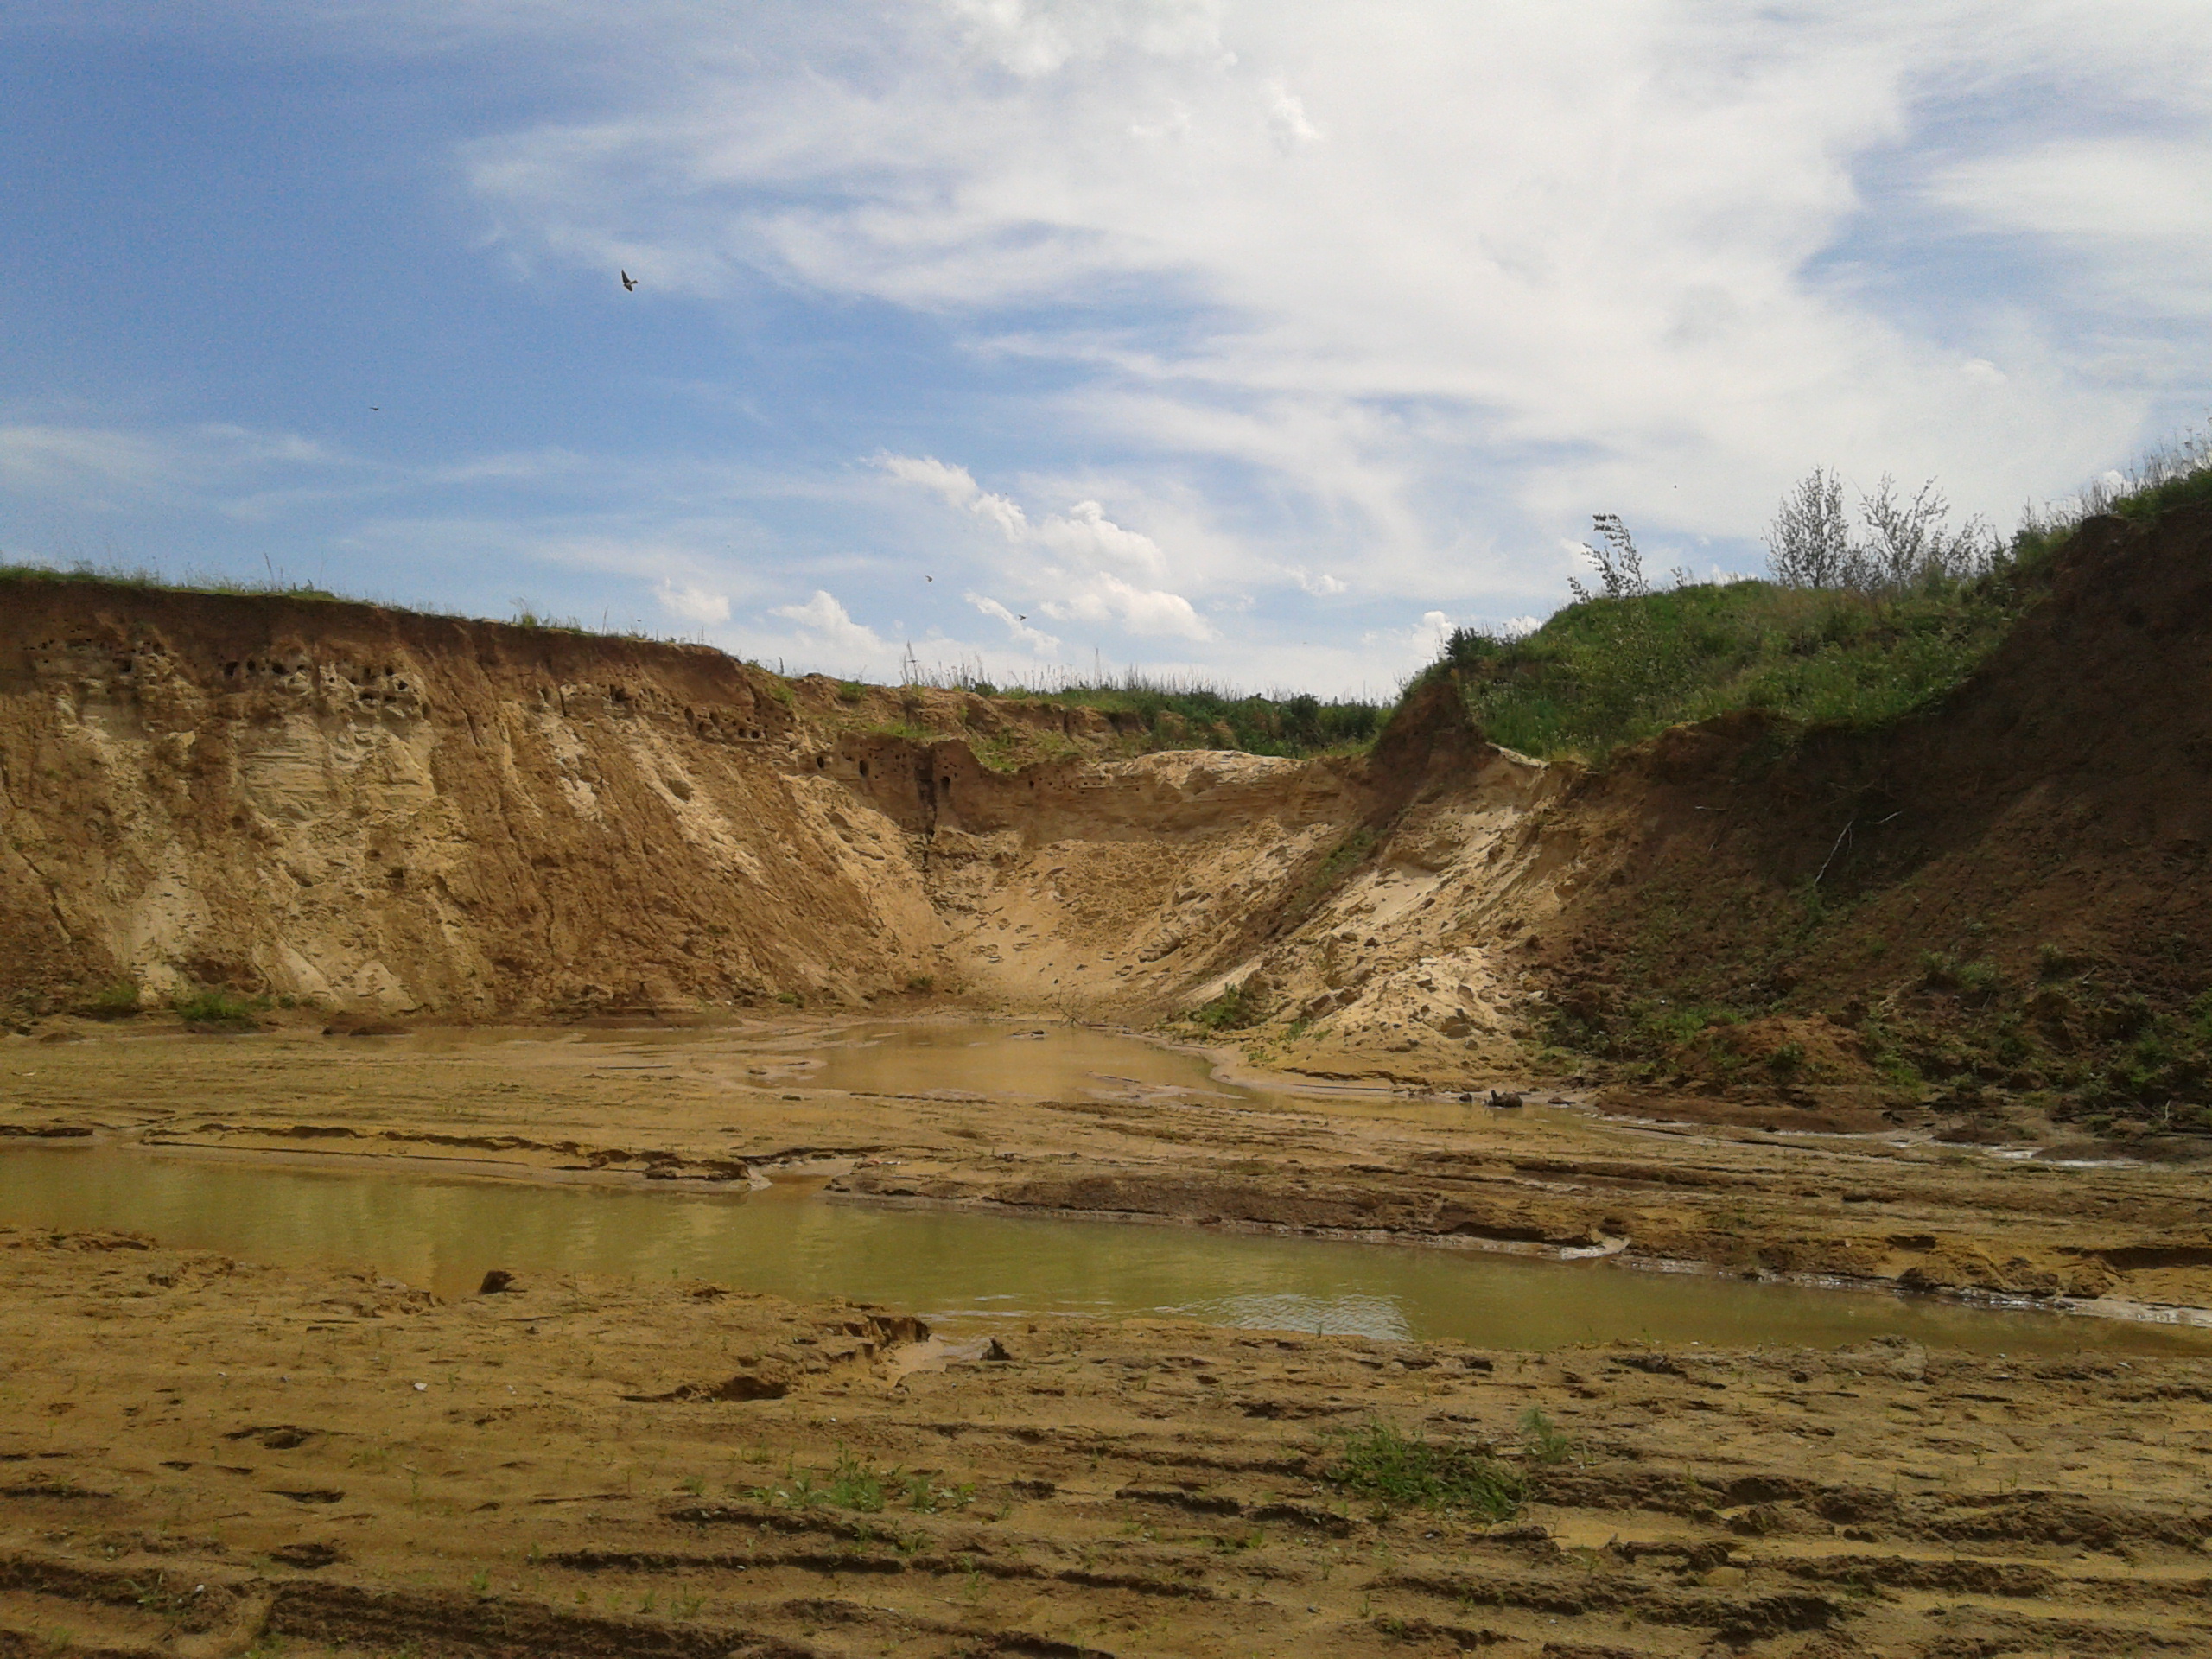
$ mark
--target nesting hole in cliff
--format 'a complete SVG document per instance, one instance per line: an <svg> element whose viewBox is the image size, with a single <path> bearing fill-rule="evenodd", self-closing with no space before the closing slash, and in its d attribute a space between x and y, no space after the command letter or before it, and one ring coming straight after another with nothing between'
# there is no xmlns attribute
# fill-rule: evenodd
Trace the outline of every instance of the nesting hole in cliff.
<svg viewBox="0 0 2212 1659"><path fill-rule="evenodd" d="M869 764L865 760L858 763L859 774L864 779L869 776Z"/></svg>

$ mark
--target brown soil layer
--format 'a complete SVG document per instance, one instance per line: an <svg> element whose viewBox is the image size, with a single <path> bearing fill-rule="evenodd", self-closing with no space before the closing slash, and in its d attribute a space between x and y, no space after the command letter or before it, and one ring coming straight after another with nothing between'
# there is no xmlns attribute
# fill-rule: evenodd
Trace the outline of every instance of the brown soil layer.
<svg viewBox="0 0 2212 1659"><path fill-rule="evenodd" d="M0 1652L19 1655L1328 1655L1493 1650L1502 1656L2200 1654L2211 1649L2203 1459L2212 1447L2212 1361L1974 1360L1891 1342L1838 1352L1681 1353L1628 1345L1533 1356L1154 1323L1011 1327L994 1356L952 1353L894 1313L675 1286L552 1281L450 1303L364 1274L276 1271L114 1235L0 1235L0 1346L10 1357L0 1438ZM1349 1431L1378 1420L1444 1444L1488 1447L1526 1480L1527 1505L1506 1522L1363 1497L1332 1480ZM1556 1426L1548 1462L1521 1425L1534 1408Z"/></svg>

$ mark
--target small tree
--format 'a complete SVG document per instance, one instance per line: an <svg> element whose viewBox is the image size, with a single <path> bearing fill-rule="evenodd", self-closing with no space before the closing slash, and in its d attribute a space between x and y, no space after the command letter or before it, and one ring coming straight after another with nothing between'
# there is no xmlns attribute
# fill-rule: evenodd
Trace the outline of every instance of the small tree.
<svg viewBox="0 0 2212 1659"><path fill-rule="evenodd" d="M1616 513L1593 514L1593 524L1603 544L1600 548L1584 543L1580 550L1598 569L1604 597L1613 599L1643 597L1651 591L1642 570L1640 555L1630 535ZM1578 602L1589 602L1596 596L1578 579L1570 576L1567 582Z"/></svg>
<svg viewBox="0 0 2212 1659"><path fill-rule="evenodd" d="M1777 583L1801 588L1833 588L1845 586L1853 557L1853 538L1844 511L1842 483L1836 474L1816 466L1784 499L1767 533L1770 572Z"/></svg>
<svg viewBox="0 0 2212 1659"><path fill-rule="evenodd" d="M1893 476L1885 474L1873 496L1860 495L1859 505L1864 537L1854 535L1844 512L1840 477L1817 466L1784 497L1767 534L1770 574L1777 583L1802 588L1852 589L1871 594L1896 591L1915 585L1967 579L1993 568L2000 555L1999 538L1978 514L1951 530L1949 503L1931 479L1908 500L1901 498Z"/></svg>

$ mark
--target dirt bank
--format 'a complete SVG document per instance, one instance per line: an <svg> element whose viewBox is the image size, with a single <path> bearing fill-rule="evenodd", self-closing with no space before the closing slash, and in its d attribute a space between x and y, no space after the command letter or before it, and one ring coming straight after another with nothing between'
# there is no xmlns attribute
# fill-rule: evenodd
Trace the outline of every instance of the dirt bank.
<svg viewBox="0 0 2212 1659"><path fill-rule="evenodd" d="M1530 1356L1159 1324L1010 1325L992 1350L954 1353L880 1309L787 1304L708 1287L550 1281L446 1304L370 1274L283 1273L115 1236L0 1235L0 1338L11 1359L0 1447L0 1650L16 1654L823 1655L1455 1653L1547 1656L2179 1654L2205 1652L2212 1363L1972 1360L1891 1343L1843 1351L1673 1352L1632 1345ZM1526 1503L1502 1524L1342 1484L1348 1434L1378 1421L1440 1444L1489 1448L1525 1483Z"/></svg>

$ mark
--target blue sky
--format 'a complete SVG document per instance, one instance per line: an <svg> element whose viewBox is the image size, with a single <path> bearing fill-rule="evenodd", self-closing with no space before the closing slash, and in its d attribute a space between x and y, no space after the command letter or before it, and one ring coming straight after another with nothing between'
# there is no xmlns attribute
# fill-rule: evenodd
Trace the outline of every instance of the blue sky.
<svg viewBox="0 0 2212 1659"><path fill-rule="evenodd" d="M1756 570L1776 499L1813 464L1942 486L2001 526L2183 426L2212 404L2212 35L2199 3L1307 3L1306 0L817 0L804 5L553 0L202 0L192 6L17 0L0 29L0 550L10 557L305 579L368 596L500 616L518 609L696 636L791 668L892 675L904 653L1008 679L1135 664L1261 686L1387 693L1452 623L1510 624L1560 604L1592 512L1621 512L1656 569Z"/></svg>

